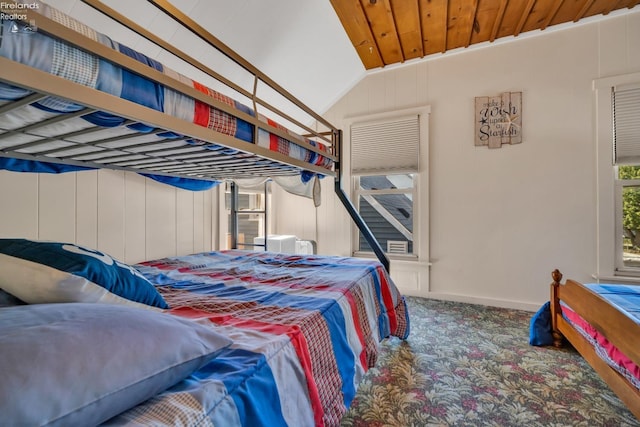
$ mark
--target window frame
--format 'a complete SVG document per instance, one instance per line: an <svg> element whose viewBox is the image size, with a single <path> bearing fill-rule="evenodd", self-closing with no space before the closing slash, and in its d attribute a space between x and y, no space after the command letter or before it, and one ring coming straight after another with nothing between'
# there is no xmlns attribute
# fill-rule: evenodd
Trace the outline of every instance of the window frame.
<svg viewBox="0 0 640 427"><path fill-rule="evenodd" d="M228 182L228 189L225 189L225 200L228 192L230 197L229 204L225 210L227 217L228 227L226 233L228 237L228 249L257 250L267 250L266 236L269 235L270 226L269 222L270 218L269 211L270 211L271 181L267 181L258 185L262 188L256 186L244 187L235 182ZM238 243L239 231L239 221L240 217L249 216L255 215L261 219L255 219L263 224L257 228L264 234L265 244L250 243L246 242ZM264 208L254 206L247 209L239 209L237 198L241 194L246 194L263 199ZM254 201L250 198L250 205L255 205ZM253 219L249 218L250 222Z"/></svg>
<svg viewBox="0 0 640 427"><path fill-rule="evenodd" d="M430 261L429 256L429 241L430 237L429 224L429 135L431 107L427 105L361 115L357 115L345 117L344 128L349 130L344 133L345 152L351 152L351 126L369 122L376 122L389 121L402 117L413 115L418 116L419 130L419 167L417 171L401 170L397 169L393 170L375 171L376 175L389 174L414 173L414 190L413 204L414 226L413 256L399 255L392 255L388 256L392 264L406 261L411 264L427 265ZM347 156L343 161L344 182L349 184L349 196L355 208L359 211L359 202L355 195L354 175L351 170L351 156ZM351 256L372 257L372 252L368 253L357 251L358 227L351 223L350 250ZM360 175L369 175L374 174L371 172Z"/></svg>
<svg viewBox="0 0 640 427"><path fill-rule="evenodd" d="M618 172L616 166L616 176L614 184L615 186L614 193L615 207L615 263L614 267L615 274L630 276L640 276L640 267L634 267L626 266L624 262L623 210L623 192L625 187L640 187L640 179L618 179Z"/></svg>
<svg viewBox="0 0 640 427"><path fill-rule="evenodd" d="M596 267L595 278L599 280L626 280L636 280L640 275L640 268L624 267L623 260L622 229L622 190L626 180L619 180L614 157L614 132L612 91L617 87L640 83L640 73L632 73L622 75L593 80L595 119L596 161L596 171L597 179L596 186L597 222L596 239L597 243L596 254Z"/></svg>

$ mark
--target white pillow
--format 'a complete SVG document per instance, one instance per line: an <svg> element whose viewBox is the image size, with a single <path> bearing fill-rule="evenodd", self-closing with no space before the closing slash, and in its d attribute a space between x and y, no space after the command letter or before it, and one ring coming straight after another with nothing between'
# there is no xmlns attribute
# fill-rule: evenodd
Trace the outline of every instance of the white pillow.
<svg viewBox="0 0 640 427"><path fill-rule="evenodd" d="M231 340L217 333L213 326L209 327L167 313L118 305L102 304L71 303L24 305L0 309L0 359L2 363L2 377L0 381L0 424L11 426L89 426L99 424L169 388L209 362L231 344Z"/></svg>

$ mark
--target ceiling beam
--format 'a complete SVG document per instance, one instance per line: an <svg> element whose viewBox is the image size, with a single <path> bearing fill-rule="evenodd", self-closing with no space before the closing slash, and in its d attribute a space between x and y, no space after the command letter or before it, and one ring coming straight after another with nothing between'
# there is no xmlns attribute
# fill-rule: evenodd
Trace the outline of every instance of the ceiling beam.
<svg viewBox="0 0 640 427"><path fill-rule="evenodd" d="M423 51L425 55L446 51L447 47L447 41L446 36L448 21L447 16L448 0L420 0L420 16L422 32Z"/></svg>
<svg viewBox="0 0 640 427"><path fill-rule="evenodd" d="M628 9L630 9L640 4L640 0L631 0L627 6Z"/></svg>
<svg viewBox="0 0 640 427"><path fill-rule="evenodd" d="M384 66L380 52L370 28L364 10L360 1L344 0L331 0L331 3L339 18L348 36L356 50L365 68L365 69L371 69Z"/></svg>
<svg viewBox="0 0 640 427"><path fill-rule="evenodd" d="M402 49L391 7L389 0L360 0L368 21L377 46L384 65L389 64L396 63L404 61Z"/></svg>
<svg viewBox="0 0 640 427"><path fill-rule="evenodd" d="M502 23L507 5L507 0L501 0L500 6L497 14L494 23L489 41L491 42L495 41L496 38L500 27Z"/></svg>
<svg viewBox="0 0 640 427"><path fill-rule="evenodd" d="M514 36L518 36L522 30L533 7L536 1L537 0L529 0L522 14L514 32Z"/></svg>
<svg viewBox="0 0 640 427"><path fill-rule="evenodd" d="M420 20L420 9L419 0L391 0L391 8L402 50L404 60L423 57L424 53L422 38L422 28Z"/></svg>
<svg viewBox="0 0 640 427"><path fill-rule="evenodd" d="M587 12L589 9L593 4L595 0L587 0L581 9L575 17L574 16L573 22L577 22L584 17Z"/></svg>
<svg viewBox="0 0 640 427"><path fill-rule="evenodd" d="M443 47L441 53L445 53L447 50L448 42L448 38L449 30L448 32L449 12L449 1L446 1L447 4L445 8L445 14L444 21L445 23L442 29L443 33L442 39L444 40Z"/></svg>
<svg viewBox="0 0 640 427"><path fill-rule="evenodd" d="M479 0L475 0L473 3L471 14L471 24L468 26L469 28L468 36L467 41L465 45L465 49L471 45L472 36L474 31L475 31L479 32L478 25L479 25L476 20Z"/></svg>
<svg viewBox="0 0 640 427"><path fill-rule="evenodd" d="M563 0L556 0L550 12L547 16L547 17L541 26L541 30L543 30L547 28L555 17L563 2Z"/></svg>

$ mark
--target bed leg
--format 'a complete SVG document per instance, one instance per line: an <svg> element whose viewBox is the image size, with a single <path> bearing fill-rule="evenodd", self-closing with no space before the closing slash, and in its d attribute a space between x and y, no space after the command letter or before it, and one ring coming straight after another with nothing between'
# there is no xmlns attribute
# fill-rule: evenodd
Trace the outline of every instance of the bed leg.
<svg viewBox="0 0 640 427"><path fill-rule="evenodd" d="M551 274L553 281L550 286L550 293L551 323L553 339L553 345L558 348L562 347L564 338L558 329L557 324L558 316L562 316L559 297L559 292L560 282L563 276L561 272L556 268Z"/></svg>

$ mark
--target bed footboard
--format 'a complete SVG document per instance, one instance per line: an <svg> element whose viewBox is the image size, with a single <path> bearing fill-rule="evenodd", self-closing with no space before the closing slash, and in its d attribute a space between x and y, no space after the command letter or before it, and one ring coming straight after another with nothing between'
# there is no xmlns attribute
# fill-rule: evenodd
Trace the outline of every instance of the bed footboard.
<svg viewBox="0 0 640 427"><path fill-rule="evenodd" d="M550 286L551 326L554 339L554 346L561 347L566 339L581 355L617 395L635 416L640 420L640 390L631 382L601 358L592 345L563 315L561 302L569 307L591 325L636 364L640 367L640 326L630 318L600 296L582 284L572 280L568 280L561 285L562 273L557 269L552 272L553 281Z"/></svg>

